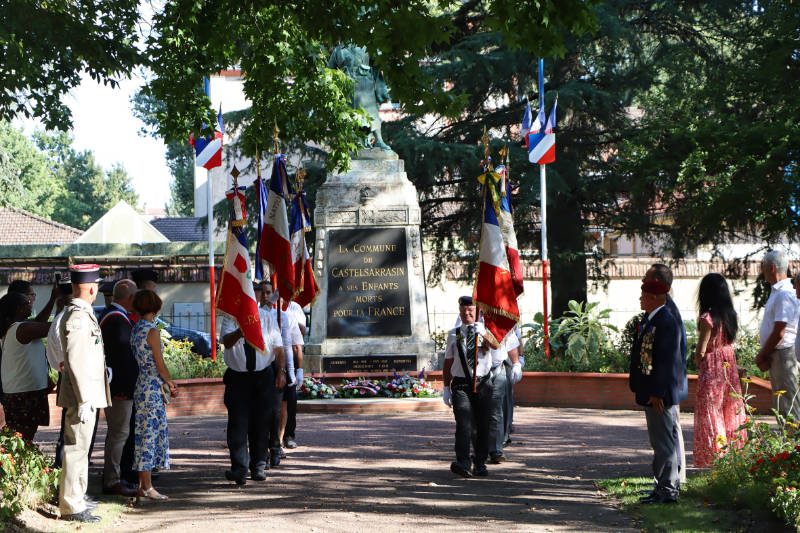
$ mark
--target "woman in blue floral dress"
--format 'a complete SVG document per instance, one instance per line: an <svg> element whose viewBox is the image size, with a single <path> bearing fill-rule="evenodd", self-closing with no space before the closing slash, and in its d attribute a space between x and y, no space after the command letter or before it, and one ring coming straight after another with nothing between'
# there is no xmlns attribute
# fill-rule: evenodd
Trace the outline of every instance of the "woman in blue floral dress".
<svg viewBox="0 0 800 533"><path fill-rule="evenodd" d="M154 322L162 303L156 293L150 290L141 290L134 296L133 307L141 317L133 328L130 342L139 367L139 372L134 393L135 413L135 424L134 441L135 445L133 469L139 471L139 486L137 499L164 500L168 498L158 492L152 487L151 472L154 468L169 470L169 449L167 419L161 386L163 382L168 385L172 396L177 396L177 387L172 381L163 359L163 353L159 331Z"/></svg>

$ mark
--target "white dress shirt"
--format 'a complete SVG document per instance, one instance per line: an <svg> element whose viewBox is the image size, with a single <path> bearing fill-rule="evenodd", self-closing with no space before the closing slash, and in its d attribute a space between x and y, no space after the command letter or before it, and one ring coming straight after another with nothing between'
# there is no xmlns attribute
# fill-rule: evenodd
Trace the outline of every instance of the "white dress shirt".
<svg viewBox="0 0 800 533"><path fill-rule="evenodd" d="M263 370L275 360L274 349L282 346L280 333L273 317L263 309L259 309L259 316L265 347L265 353L261 353L256 350L255 371ZM239 372L247 372L246 357L244 346L244 338L240 338L232 347L224 349L224 359L227 366L232 370ZM239 328L238 323L225 315L221 325L221 334L224 336L235 331Z"/></svg>
<svg viewBox="0 0 800 533"><path fill-rule="evenodd" d="M465 356L469 353L465 345L467 333L467 326L462 324L461 326L451 329L448 335L445 355L445 359L454 359L451 369L452 376L457 377L466 378L467 376L461 364L457 344L458 340L457 335L460 334L463 338L461 343ZM489 373L492 363L492 356L489 350L482 351L478 349L478 362L476 370L476 374L479 378ZM485 326L479 322L474 324L477 337L478 348L482 342L481 336L485 335L486 331Z"/></svg>
<svg viewBox="0 0 800 533"><path fill-rule="evenodd" d="M47 359L51 367L57 371L61 372L61 365L64 361L63 347L59 333L61 321L64 315L64 310L63 310L57 314L50 326L47 337L46 350Z"/></svg>
<svg viewBox="0 0 800 533"><path fill-rule="evenodd" d="M782 349L794 346L797 334L798 322L800 318L800 303L797 299L795 291L788 277L771 286L772 290L765 306L764 313L759 332L761 346L763 347L774 328L774 322L785 322L786 326L783 338L775 349Z"/></svg>

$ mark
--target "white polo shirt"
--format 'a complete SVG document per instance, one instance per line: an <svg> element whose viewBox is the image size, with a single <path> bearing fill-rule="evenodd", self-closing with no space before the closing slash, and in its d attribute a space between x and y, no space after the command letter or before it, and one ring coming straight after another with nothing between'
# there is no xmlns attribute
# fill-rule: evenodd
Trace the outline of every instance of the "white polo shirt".
<svg viewBox="0 0 800 533"><path fill-rule="evenodd" d="M274 349L282 346L280 333L273 317L263 309L259 309L259 316L265 347L265 354L256 351L255 371L263 370L275 360ZM246 356L244 348L244 338L240 338L232 347L224 349L224 359L227 366L232 370L239 372L247 372L246 361ZM221 325L221 334L224 336L235 331L239 328L238 323L225 315Z"/></svg>
<svg viewBox="0 0 800 533"><path fill-rule="evenodd" d="M765 306L764 313L759 332L761 348L763 347L774 328L774 322L786 322L786 326L783 339L775 349L782 349L794 346L797 334L798 322L800 318L800 305L790 279L786 278L771 286L772 290Z"/></svg>

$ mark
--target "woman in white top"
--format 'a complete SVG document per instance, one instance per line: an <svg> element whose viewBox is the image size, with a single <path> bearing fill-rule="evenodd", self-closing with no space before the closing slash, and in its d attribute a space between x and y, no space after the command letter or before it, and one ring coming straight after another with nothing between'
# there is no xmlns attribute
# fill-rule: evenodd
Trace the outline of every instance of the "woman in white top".
<svg viewBox="0 0 800 533"><path fill-rule="evenodd" d="M20 433L25 440L32 441L39 425L49 425L49 410L47 396L54 386L48 375L48 365L42 338L46 337L49 329L49 323L27 320L32 310L32 302L22 294L11 292L0 298L0 343L3 352L1 372L4 397L4 412L7 426Z"/></svg>

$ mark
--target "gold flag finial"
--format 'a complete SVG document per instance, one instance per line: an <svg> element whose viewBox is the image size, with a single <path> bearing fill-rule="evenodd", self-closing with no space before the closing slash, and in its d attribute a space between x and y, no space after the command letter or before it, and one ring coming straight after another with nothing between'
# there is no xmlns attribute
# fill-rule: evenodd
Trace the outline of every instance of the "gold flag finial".
<svg viewBox="0 0 800 533"><path fill-rule="evenodd" d="M493 170L493 166L491 160L489 143L489 139L486 126L484 124L484 129L482 138L482 142L484 146L484 164L489 171Z"/></svg>
<svg viewBox="0 0 800 533"><path fill-rule="evenodd" d="M235 163L230 173L233 179L233 187L235 191L238 187L238 181L237 179L240 174L240 172L236 166Z"/></svg>
<svg viewBox="0 0 800 533"><path fill-rule="evenodd" d="M275 119L273 131L273 138L275 150L275 154L278 154L280 150L279 149L279 135L280 131L277 124L277 120Z"/></svg>
<svg viewBox="0 0 800 533"><path fill-rule="evenodd" d="M301 161L301 165L298 170L296 179L298 186L298 192L302 191L303 189L303 185L306 172L304 166Z"/></svg>

